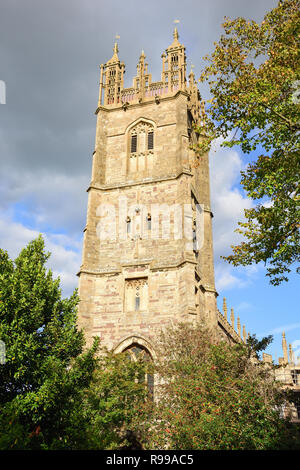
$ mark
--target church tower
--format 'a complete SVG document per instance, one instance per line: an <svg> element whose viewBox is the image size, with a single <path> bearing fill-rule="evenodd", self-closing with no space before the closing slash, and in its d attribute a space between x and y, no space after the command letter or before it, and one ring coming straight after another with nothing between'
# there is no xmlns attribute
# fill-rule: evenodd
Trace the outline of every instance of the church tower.
<svg viewBox="0 0 300 470"><path fill-rule="evenodd" d="M112 57L106 64L101 65L95 148L93 155L92 177L88 192L87 222L84 231L83 254L79 277L79 326L84 328L90 343L93 336L100 336L104 345L117 352L127 349L155 356L154 340L159 330L173 323L185 321L201 321L213 328L217 328L218 316L214 278L208 155L197 157L191 147L198 141L193 124L199 124L205 112L192 70L186 80L186 58L184 45L180 43L177 28L175 28L172 43L162 55L161 81L153 82L143 50L137 65L137 72L131 88L124 88L125 64L119 60L117 42L114 47Z"/></svg>

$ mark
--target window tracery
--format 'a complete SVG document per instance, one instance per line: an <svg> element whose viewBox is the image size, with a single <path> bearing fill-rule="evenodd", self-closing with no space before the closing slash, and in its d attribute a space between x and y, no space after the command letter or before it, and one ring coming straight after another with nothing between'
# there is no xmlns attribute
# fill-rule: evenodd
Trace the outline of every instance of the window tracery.
<svg viewBox="0 0 300 470"><path fill-rule="evenodd" d="M129 137L129 145L128 168L128 173L146 172L152 168L154 163L154 126L150 123L144 121L140 121L130 130Z"/></svg>
<svg viewBox="0 0 300 470"><path fill-rule="evenodd" d="M135 312L146 311L148 306L148 282L147 278L141 278L137 279L125 279L125 311L129 313L130 312Z"/></svg>

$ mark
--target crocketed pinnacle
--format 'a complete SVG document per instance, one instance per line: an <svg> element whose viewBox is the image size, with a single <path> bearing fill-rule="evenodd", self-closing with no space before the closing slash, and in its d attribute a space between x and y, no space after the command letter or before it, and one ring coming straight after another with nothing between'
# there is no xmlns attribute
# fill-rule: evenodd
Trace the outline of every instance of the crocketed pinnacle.
<svg viewBox="0 0 300 470"><path fill-rule="evenodd" d="M113 50L113 54L112 58L106 63L110 63L119 62L118 54L119 50L118 48L118 44L119 43L115 42Z"/></svg>
<svg viewBox="0 0 300 470"><path fill-rule="evenodd" d="M171 45L167 48L167 51L173 48L184 47L179 41L179 34L177 28L178 27L175 27L173 33L173 41Z"/></svg>

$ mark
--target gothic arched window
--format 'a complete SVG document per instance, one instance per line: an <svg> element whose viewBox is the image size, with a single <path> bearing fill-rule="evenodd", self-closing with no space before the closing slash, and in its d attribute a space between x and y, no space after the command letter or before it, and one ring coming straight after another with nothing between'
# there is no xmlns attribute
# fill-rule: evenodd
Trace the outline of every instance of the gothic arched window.
<svg viewBox="0 0 300 470"><path fill-rule="evenodd" d="M154 127L151 123L144 121L139 121L134 127L130 129L129 134L129 139L128 146L129 150L128 159L128 173L147 173L153 167L154 161L154 146L155 144Z"/></svg>
<svg viewBox="0 0 300 470"><path fill-rule="evenodd" d="M153 131L148 131L148 150L153 150L154 146L154 135Z"/></svg>
<svg viewBox="0 0 300 470"><path fill-rule="evenodd" d="M125 282L125 305L124 305L126 313L141 312L146 312L148 308L148 278L137 278L135 279L126 279Z"/></svg>
<svg viewBox="0 0 300 470"><path fill-rule="evenodd" d="M131 148L130 152L132 153L136 153L137 149L137 134L133 134L132 132L131 137L131 142L130 146Z"/></svg>

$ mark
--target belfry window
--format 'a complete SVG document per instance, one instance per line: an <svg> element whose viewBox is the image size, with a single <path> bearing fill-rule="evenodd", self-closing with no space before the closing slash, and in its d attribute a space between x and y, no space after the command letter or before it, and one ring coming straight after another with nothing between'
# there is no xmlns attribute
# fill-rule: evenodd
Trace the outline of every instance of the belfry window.
<svg viewBox="0 0 300 470"><path fill-rule="evenodd" d="M148 133L148 150L153 150L154 146L153 131L149 132Z"/></svg>
<svg viewBox="0 0 300 470"><path fill-rule="evenodd" d="M154 151L155 136L154 135L154 127L151 123L140 120L130 131L127 142L127 173L131 175L135 174L136 175L147 174L154 168L155 164L156 155Z"/></svg>
<svg viewBox="0 0 300 470"><path fill-rule="evenodd" d="M134 134L132 135L131 136L131 153L136 153L137 151L137 136L138 135Z"/></svg>

